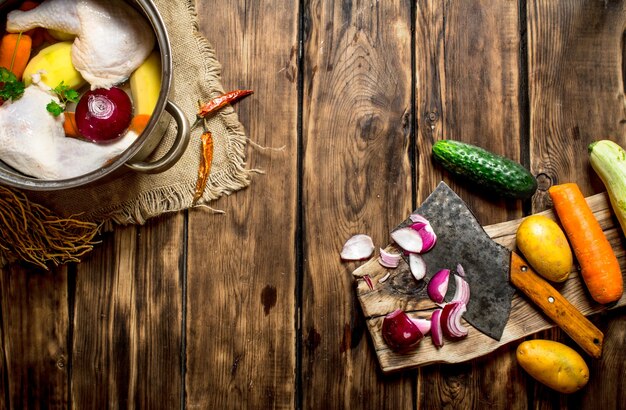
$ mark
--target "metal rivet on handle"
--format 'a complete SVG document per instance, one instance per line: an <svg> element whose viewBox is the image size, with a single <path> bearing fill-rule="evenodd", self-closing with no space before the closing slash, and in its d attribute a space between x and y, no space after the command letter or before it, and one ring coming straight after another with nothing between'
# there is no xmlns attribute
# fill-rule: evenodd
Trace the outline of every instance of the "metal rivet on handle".
<svg viewBox="0 0 626 410"><path fill-rule="evenodd" d="M549 303L554 303L555 300L554 297L551 296L549 297L548 298Z"/></svg>
<svg viewBox="0 0 626 410"><path fill-rule="evenodd" d="M528 267L524 265L522 267L521 265L521 270L522 272L526 272L528 269Z"/></svg>

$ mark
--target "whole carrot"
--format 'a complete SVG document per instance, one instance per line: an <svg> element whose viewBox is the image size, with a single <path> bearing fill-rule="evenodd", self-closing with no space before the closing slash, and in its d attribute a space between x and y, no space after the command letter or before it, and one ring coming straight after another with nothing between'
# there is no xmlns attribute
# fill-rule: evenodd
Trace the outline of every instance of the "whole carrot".
<svg viewBox="0 0 626 410"><path fill-rule="evenodd" d="M29 35L21 34L5 34L0 41L0 66L5 68L14 73L17 78L21 80L24 70L29 62L32 46L32 41Z"/></svg>
<svg viewBox="0 0 626 410"><path fill-rule="evenodd" d="M556 212L573 249L581 268L581 273L585 283L592 297L596 302L604 304L617 301L623 293L623 279L618 261L612 248L599 223L593 214L577 184L573 183L552 186L549 190Z"/></svg>

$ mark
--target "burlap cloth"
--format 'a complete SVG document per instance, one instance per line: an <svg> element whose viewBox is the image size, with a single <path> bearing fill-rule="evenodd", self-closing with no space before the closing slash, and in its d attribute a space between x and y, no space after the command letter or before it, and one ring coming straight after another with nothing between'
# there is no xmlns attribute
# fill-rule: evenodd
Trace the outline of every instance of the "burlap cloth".
<svg viewBox="0 0 626 410"><path fill-rule="evenodd" d="M29 199L46 206L61 216L80 215L80 219L104 223L111 227L111 223L128 224L142 224L148 219L166 212L179 211L191 207L201 155L201 140L202 126L192 132L190 144L181 159L169 170L160 174L151 175L128 172L118 178L87 188L82 187L53 193L28 192ZM214 49L199 32L194 0L154 0L167 28L171 43L173 64L173 86L169 99L177 104L185 113L191 124L195 121L198 108L198 100L205 102L225 91L220 82L221 67L216 58ZM250 185L250 171L245 168L245 148L247 140L236 114L231 107L226 107L208 120L208 129L212 132L214 141L214 156L209 180L200 204L204 204ZM172 119L166 134L153 156L159 159L169 148L176 135L176 125Z"/></svg>

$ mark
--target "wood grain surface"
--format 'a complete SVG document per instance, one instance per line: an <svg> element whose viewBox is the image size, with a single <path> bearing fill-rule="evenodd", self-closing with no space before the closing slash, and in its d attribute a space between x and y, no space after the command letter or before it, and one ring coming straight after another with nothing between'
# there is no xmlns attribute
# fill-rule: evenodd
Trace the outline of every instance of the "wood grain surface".
<svg viewBox="0 0 626 410"><path fill-rule="evenodd" d="M386 376L381 372L350 274L359 264L340 262L338 254L345 239L356 233L369 233L376 243L386 243L390 229L420 203L442 178L451 185L476 213L482 225L505 223L552 207L545 191L552 183L577 181L587 197L605 189L588 164L586 146L595 139L610 138L625 146L624 41L626 10L625 0L550 0L384 1L283 0L270 2L196 0L200 28L216 49L225 89L253 88L255 95L234 107L252 142L247 151L248 166L265 173L253 175L251 187L211 204L225 215L201 209L161 216L140 227L118 228L101 236L101 243L83 262L45 272L28 266L12 265L3 269L0 278L0 407L13 409L60 408L424 408L603 409L626 408L626 320L622 308L590 317L606 335L602 359L590 362L591 380L582 391L565 397L535 382L516 363L513 344L462 364L439 364ZM538 179L540 190L526 203L495 199L450 177L431 161L431 144L446 137L476 144L524 163ZM558 340L576 347L563 332L547 331L535 336ZM614 240L624 240L616 230Z"/></svg>

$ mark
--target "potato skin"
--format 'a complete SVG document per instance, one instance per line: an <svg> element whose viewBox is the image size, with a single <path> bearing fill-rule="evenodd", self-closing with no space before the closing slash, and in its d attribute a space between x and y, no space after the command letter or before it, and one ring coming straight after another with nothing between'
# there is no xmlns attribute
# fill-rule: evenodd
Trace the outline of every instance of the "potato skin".
<svg viewBox="0 0 626 410"><path fill-rule="evenodd" d="M561 343L549 340L536 339L523 342L518 347L516 353L518 362L526 372L538 381L559 392L569 394L577 391L587 384L589 377L589 369L583 358L573 349Z"/></svg>
<svg viewBox="0 0 626 410"><path fill-rule="evenodd" d="M566 236L558 224L554 221L543 215L533 215L528 217L522 222L518 228L516 236L516 243L517 247L537 273L549 280L555 282L562 282L566 280L573 266L573 258L572 251Z"/></svg>

